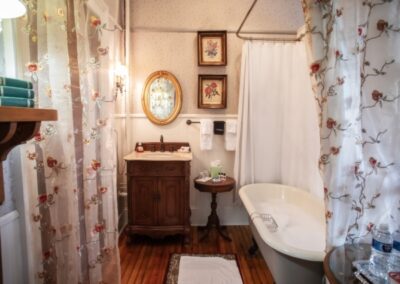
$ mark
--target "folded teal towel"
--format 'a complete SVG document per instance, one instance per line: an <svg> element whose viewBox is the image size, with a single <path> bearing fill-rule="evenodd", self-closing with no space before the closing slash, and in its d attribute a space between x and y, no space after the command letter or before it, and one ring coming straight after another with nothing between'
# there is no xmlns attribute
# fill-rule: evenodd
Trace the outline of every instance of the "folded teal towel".
<svg viewBox="0 0 400 284"><path fill-rule="evenodd" d="M0 77L0 86L6 86L23 88L32 89L33 87L32 83L31 82L17 79L5 77Z"/></svg>
<svg viewBox="0 0 400 284"><path fill-rule="evenodd" d="M33 99L35 94L35 93L32 89L18 88L16 87L0 86L0 96L3 97L3 96L8 97L15 97L20 98Z"/></svg>
<svg viewBox="0 0 400 284"><path fill-rule="evenodd" d="M30 99L19 98L9 97L0 97L0 106L8 106L23 107L27 107L31 108L34 107L34 100Z"/></svg>

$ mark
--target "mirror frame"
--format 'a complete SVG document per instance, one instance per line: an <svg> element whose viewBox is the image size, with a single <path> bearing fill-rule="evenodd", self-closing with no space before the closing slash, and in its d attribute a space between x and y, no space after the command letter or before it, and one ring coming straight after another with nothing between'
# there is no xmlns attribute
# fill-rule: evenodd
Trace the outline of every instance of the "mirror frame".
<svg viewBox="0 0 400 284"><path fill-rule="evenodd" d="M155 124L160 125L165 125L171 123L178 115L181 109L182 103L182 93L180 85L175 76L171 72L160 70L162 71L157 71L150 74L146 80L144 88L142 94L142 104L143 110L148 119ZM175 105L173 110L169 116L165 119L160 119L154 116L151 112L148 103L149 89L154 80L160 78L164 78L170 80L174 86L175 90Z"/></svg>

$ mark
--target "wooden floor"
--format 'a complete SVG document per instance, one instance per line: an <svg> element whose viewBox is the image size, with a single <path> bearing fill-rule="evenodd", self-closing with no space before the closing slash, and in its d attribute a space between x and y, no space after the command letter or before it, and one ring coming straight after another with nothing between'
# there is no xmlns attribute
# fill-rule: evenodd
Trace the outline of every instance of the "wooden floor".
<svg viewBox="0 0 400 284"><path fill-rule="evenodd" d="M182 237L177 236L171 237L167 237L162 240L155 240L142 236L134 236L128 243L128 238L123 235L120 240L121 276L122 280L121 283L148 284L164 283L170 254L175 253L233 253L237 255L241 272L245 284L270 284L274 283L272 276L259 251L252 258L248 253L248 249L252 245L251 232L249 226L229 226L227 230L232 242L225 241L214 231L210 232L209 236L200 242L198 240L201 235L197 227L191 227L192 243L186 247L182 243Z"/></svg>

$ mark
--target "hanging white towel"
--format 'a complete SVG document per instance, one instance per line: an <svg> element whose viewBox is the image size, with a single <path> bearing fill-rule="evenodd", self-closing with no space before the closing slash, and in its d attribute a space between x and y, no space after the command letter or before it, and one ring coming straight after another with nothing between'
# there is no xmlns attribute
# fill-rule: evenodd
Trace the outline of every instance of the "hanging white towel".
<svg viewBox="0 0 400 284"><path fill-rule="evenodd" d="M226 120L226 124L225 143L225 149L228 151L235 151L236 149L236 143L237 125L237 121L233 119L229 119L231 120Z"/></svg>
<svg viewBox="0 0 400 284"><path fill-rule="evenodd" d="M213 127L213 123L211 119L201 119L200 122L200 149L203 150L212 150Z"/></svg>

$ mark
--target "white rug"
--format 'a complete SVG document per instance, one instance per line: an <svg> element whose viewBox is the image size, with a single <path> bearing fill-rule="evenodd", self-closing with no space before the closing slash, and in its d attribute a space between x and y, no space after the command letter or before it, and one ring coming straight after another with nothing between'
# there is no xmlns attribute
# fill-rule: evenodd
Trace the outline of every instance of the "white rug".
<svg viewBox="0 0 400 284"><path fill-rule="evenodd" d="M177 275L174 280L170 282L167 279L167 283L188 284L243 284L239 269L234 255L173 255L171 258L169 273L170 275L174 265L177 271L173 274Z"/></svg>

